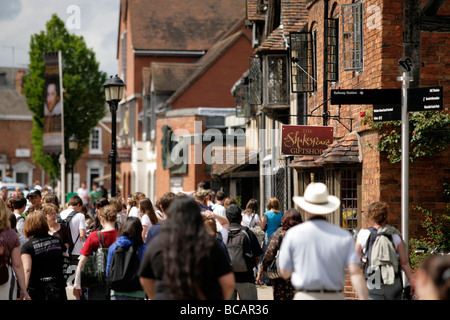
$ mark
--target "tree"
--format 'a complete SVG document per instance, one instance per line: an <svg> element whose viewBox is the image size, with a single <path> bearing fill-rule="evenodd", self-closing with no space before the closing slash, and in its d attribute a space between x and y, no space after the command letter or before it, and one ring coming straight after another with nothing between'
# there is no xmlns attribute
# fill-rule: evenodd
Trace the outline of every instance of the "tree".
<svg viewBox="0 0 450 320"><path fill-rule="evenodd" d="M69 138L74 133L79 142L75 155L75 159L79 159L88 143L91 131L106 114L107 110L105 105L103 84L106 79L106 73L99 71L99 64L96 60L94 50L88 49L82 36L77 36L69 33L65 27L64 22L54 13L46 25L46 30L31 36L29 55L30 55L29 76L25 77L24 89L27 105L33 115L32 143L34 147L34 151L32 155L33 161L49 174L51 178L59 179L61 166L59 162L59 155L44 155L42 146L44 125L45 73L44 52L62 51L62 58L64 117L64 142L67 147ZM65 158L69 159L70 148L65 148ZM71 161L66 161L66 172L69 172Z"/></svg>

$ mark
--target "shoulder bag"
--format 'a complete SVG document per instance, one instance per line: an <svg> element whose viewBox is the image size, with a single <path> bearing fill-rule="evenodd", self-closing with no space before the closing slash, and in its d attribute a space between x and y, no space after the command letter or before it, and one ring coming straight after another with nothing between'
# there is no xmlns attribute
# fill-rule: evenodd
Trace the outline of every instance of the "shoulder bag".
<svg viewBox="0 0 450 320"><path fill-rule="evenodd" d="M267 277L271 279L276 279L281 278L281 276L279 272L278 259L278 258L280 250L279 248L276 255L267 268L265 272L266 272ZM281 233L280 235L279 242L281 247L281 243L283 235Z"/></svg>
<svg viewBox="0 0 450 320"><path fill-rule="evenodd" d="M105 286L107 282L106 279L106 269L107 261L108 249L105 245L103 234L100 230L97 232L99 239L99 247L97 250L87 257L87 260L81 272L81 287L88 288L103 286Z"/></svg>

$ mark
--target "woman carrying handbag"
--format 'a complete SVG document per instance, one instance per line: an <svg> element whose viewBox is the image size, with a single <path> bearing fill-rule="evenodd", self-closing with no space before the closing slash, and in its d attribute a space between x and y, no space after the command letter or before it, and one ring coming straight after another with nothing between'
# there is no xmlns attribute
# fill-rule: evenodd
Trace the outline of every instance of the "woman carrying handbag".
<svg viewBox="0 0 450 320"><path fill-rule="evenodd" d="M273 282L273 290L274 300L292 300L295 294L295 290L290 281L290 279L286 280L280 277L281 276L276 277L277 271L277 265L276 261L283 237L290 228L298 224L302 223L302 219L298 210L293 208L284 213L281 222L281 226L275 233L271 241L270 242L263 259L261 267L258 272L256 279L257 283L261 283L263 278L263 271Z"/></svg>
<svg viewBox="0 0 450 320"><path fill-rule="evenodd" d="M98 214L102 227L101 231L95 231L91 233L84 244L80 254L80 259L77 267L73 291L74 296L78 299L80 299L82 295L83 280L82 271L88 261L88 257L98 250L104 248L109 248L116 240L118 232L115 227L117 215L116 205L107 205ZM106 284L98 286L90 286L87 291L87 300L109 300L109 290ZM104 262L104 276L106 280L106 256Z"/></svg>

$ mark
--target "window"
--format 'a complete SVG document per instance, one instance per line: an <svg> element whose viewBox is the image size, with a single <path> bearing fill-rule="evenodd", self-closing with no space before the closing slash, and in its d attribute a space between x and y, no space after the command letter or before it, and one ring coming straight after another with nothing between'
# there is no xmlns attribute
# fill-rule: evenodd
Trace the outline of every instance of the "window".
<svg viewBox="0 0 450 320"><path fill-rule="evenodd" d="M292 88L292 92L312 92L316 91L316 82L315 73L316 69L315 62L315 39L312 33L308 32L299 32L295 33L290 33L290 40L291 48L290 52L291 56L291 68Z"/></svg>
<svg viewBox="0 0 450 320"><path fill-rule="evenodd" d="M249 103L255 105L262 105L262 78L261 59L258 57L250 57L249 64Z"/></svg>
<svg viewBox="0 0 450 320"><path fill-rule="evenodd" d="M327 65L327 80L335 82L338 81L338 19L327 19L327 59L326 57Z"/></svg>
<svg viewBox="0 0 450 320"><path fill-rule="evenodd" d="M342 210L341 214L342 220L342 227L350 231L357 230L358 224L358 173L356 170L352 170L341 170L341 206Z"/></svg>
<svg viewBox="0 0 450 320"><path fill-rule="evenodd" d="M344 70L352 70L361 71L363 67L362 26L362 3L356 3L354 4L342 5L342 17L343 39L343 50Z"/></svg>
<svg viewBox="0 0 450 320"><path fill-rule="evenodd" d="M238 85L237 85L234 91L234 95L236 103L236 117L251 117L253 114L251 106L249 102L249 88L248 81L242 81L243 82ZM248 78L245 78L245 80L248 80Z"/></svg>
<svg viewBox="0 0 450 320"><path fill-rule="evenodd" d="M100 127L94 127L90 136L89 150L89 154L103 154L102 147L102 136L101 134L102 132Z"/></svg>
<svg viewBox="0 0 450 320"><path fill-rule="evenodd" d="M266 67L267 72L263 73L267 76L266 86L265 87L266 91L264 97L264 105L277 104L281 104L286 105L289 103L287 73L287 55L281 55L267 54L266 57Z"/></svg>

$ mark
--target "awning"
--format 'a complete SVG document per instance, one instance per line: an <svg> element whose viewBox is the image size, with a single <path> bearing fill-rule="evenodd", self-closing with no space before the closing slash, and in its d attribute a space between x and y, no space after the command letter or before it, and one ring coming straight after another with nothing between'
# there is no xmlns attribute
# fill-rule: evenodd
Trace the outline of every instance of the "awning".
<svg viewBox="0 0 450 320"><path fill-rule="evenodd" d="M351 132L342 138L334 142L319 156L300 156L295 158L288 166L297 170L316 168L333 164L362 164L362 156L360 152L361 145L359 133Z"/></svg>
<svg viewBox="0 0 450 320"><path fill-rule="evenodd" d="M215 147L213 149L212 156L211 175L222 176L229 174L236 171L241 168L250 164L257 164L258 158L258 153L253 150L249 150L248 148L240 147Z"/></svg>

